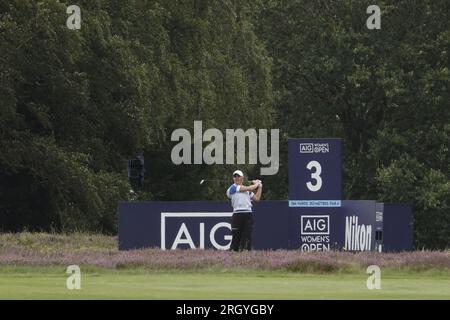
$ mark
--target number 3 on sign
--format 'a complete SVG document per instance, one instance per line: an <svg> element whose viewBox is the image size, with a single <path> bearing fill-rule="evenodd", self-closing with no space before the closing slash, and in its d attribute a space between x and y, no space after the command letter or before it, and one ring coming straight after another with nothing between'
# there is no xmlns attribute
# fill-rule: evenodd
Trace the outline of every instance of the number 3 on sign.
<svg viewBox="0 0 450 320"><path fill-rule="evenodd" d="M311 173L311 178L315 180L317 182L314 184L310 183L312 182L307 182L306 184L309 190L313 192L319 191L321 188L322 184L322 180L320 176L321 172L321 166L319 162L315 161L310 161L307 165L307 169L311 171L312 171L314 167L315 171Z"/></svg>

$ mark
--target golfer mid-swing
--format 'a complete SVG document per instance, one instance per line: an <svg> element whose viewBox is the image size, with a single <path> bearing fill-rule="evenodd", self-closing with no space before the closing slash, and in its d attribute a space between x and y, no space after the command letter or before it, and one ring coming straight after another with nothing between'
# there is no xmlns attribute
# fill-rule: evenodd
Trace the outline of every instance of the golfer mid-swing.
<svg viewBox="0 0 450 320"><path fill-rule="evenodd" d="M232 240L230 250L236 251L245 250L251 250L251 242L253 226L252 207L251 201L259 201L262 193L262 182L259 180L253 180L251 186L243 186L244 174L240 169L233 172L233 184L228 189L226 193L228 198L230 198L233 209L232 224L231 223L232 231ZM256 190L256 193L252 192Z"/></svg>

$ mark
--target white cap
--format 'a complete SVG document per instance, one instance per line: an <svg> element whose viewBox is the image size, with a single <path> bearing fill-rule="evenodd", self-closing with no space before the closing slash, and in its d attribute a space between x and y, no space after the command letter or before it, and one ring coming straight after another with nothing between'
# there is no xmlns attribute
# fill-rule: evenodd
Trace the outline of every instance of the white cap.
<svg viewBox="0 0 450 320"><path fill-rule="evenodd" d="M238 175L241 177L245 176L244 175L242 171L241 170L237 170L233 172L233 176L237 174Z"/></svg>

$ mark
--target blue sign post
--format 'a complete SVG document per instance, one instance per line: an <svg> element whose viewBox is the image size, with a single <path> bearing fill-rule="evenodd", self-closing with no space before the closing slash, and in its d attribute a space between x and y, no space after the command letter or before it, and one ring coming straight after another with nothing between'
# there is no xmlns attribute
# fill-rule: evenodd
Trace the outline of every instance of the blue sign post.
<svg viewBox="0 0 450 320"><path fill-rule="evenodd" d="M289 165L289 207L340 207L342 194L341 187L341 139L289 139L288 143Z"/></svg>

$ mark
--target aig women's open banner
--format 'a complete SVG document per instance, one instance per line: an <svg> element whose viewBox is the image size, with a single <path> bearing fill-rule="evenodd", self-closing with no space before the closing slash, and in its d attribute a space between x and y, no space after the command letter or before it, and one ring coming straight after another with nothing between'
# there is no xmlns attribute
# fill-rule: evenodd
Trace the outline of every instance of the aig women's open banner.
<svg viewBox="0 0 450 320"><path fill-rule="evenodd" d="M354 201L341 201L341 139L289 139L289 201L262 201L254 206L254 223L253 245L254 249L299 249L305 251L321 251L338 250L361 251L375 250L380 251L397 251L412 249L412 218L410 206L405 204L385 204L370 200ZM175 249L199 249L214 248L220 250L228 250L232 239L231 232L231 223L232 209L228 202L204 201L179 202L175 201L163 202L135 202L119 204L119 248L123 250L150 247L158 247L164 250Z"/></svg>

